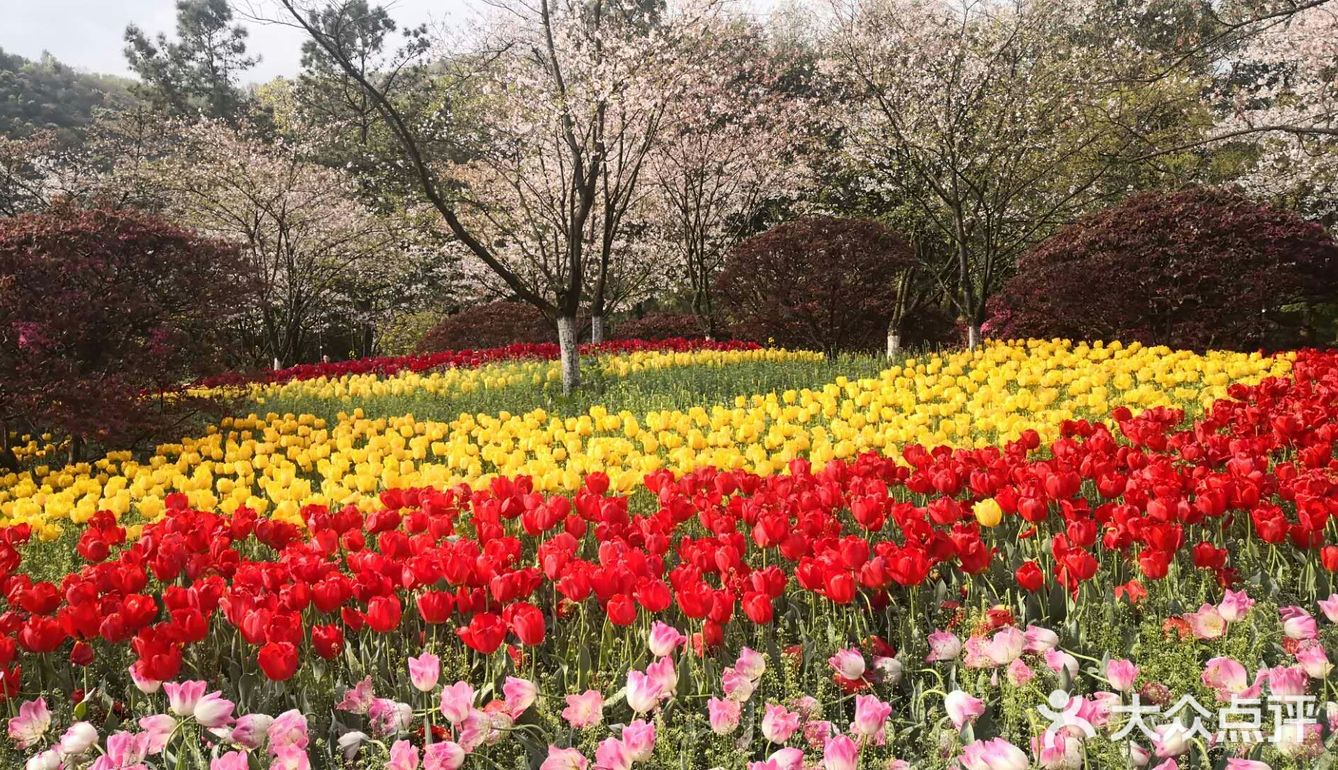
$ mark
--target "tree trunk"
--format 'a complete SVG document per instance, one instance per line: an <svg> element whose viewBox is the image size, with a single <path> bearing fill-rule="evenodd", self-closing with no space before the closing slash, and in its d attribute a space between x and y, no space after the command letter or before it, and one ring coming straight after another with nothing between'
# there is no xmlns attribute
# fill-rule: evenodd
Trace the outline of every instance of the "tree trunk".
<svg viewBox="0 0 1338 770"><path fill-rule="evenodd" d="M888 359L894 360L899 356L901 348L901 336L898 330L894 327L890 327L887 336L887 341L886 354Z"/></svg>
<svg viewBox="0 0 1338 770"><path fill-rule="evenodd" d="M561 316L557 320L563 387L564 394L569 394L580 385L579 359L579 348L576 331L576 318L569 316Z"/></svg>
<svg viewBox="0 0 1338 770"><path fill-rule="evenodd" d="M969 323L967 329L967 346L968 350L975 350L980 344L982 339L980 326L974 323Z"/></svg>
<svg viewBox="0 0 1338 770"><path fill-rule="evenodd" d="M593 315L591 319L591 343L598 344L604 342L606 333L606 318L602 315Z"/></svg>

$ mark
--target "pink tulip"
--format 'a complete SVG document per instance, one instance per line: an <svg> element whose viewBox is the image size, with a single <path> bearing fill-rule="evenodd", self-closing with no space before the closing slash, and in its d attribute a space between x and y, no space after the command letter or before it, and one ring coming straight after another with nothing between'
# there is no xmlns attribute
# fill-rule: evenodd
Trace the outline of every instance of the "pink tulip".
<svg viewBox="0 0 1338 770"><path fill-rule="evenodd" d="M799 715L789 711L782 706L767 703L761 725L762 734L772 743L781 744L785 743L794 732L798 729L800 720Z"/></svg>
<svg viewBox="0 0 1338 770"><path fill-rule="evenodd" d="M33 701L25 701L19 708L18 715L8 720L8 735L20 749L26 749L36 745L42 738L51 725L51 715L43 697Z"/></svg>
<svg viewBox="0 0 1338 770"><path fill-rule="evenodd" d="M635 671L629 671L625 696L627 704L637 714L648 713L656 708L664 694L659 683L645 672Z"/></svg>
<svg viewBox="0 0 1338 770"><path fill-rule="evenodd" d="M367 676L354 687L346 691L342 699L334 708L358 715L365 715L370 707L375 697L373 690L373 685L371 677Z"/></svg>
<svg viewBox="0 0 1338 770"><path fill-rule="evenodd" d="M823 751L823 770L855 770L857 766L859 751L857 744L849 737L841 735L832 738L827 741Z"/></svg>
<svg viewBox="0 0 1338 770"><path fill-rule="evenodd" d="M233 720L232 716L235 706L233 702L222 697L219 690L202 696L195 704L192 714L194 718L198 723L206 728L220 728L230 724Z"/></svg>
<svg viewBox="0 0 1338 770"><path fill-rule="evenodd" d="M1300 645L1296 653L1296 659L1301 668L1313 679L1326 679L1333 667L1328 659L1322 644L1315 640L1308 640Z"/></svg>
<svg viewBox="0 0 1338 770"><path fill-rule="evenodd" d="M1015 686L1019 687L1024 686L1034 678L1035 674L1029 666L1020 657L1009 664L1006 672L1009 682Z"/></svg>
<svg viewBox="0 0 1338 770"><path fill-rule="evenodd" d="M736 701L730 700L723 700L713 697L708 702L708 712L710 725L713 732L720 735L727 735L732 733L739 725L741 710L740 704Z"/></svg>
<svg viewBox="0 0 1338 770"><path fill-rule="evenodd" d="M1139 671L1138 667L1126 659L1112 659L1107 661L1105 671L1107 679L1115 690L1122 692L1127 692L1131 691L1137 679Z"/></svg>
<svg viewBox="0 0 1338 770"><path fill-rule="evenodd" d="M1319 608L1326 618L1332 623L1338 623L1338 592L1325 599L1318 602Z"/></svg>
<svg viewBox="0 0 1338 770"><path fill-rule="evenodd" d="M648 723L643 720L635 720L623 728L621 739L632 761L637 762L648 760L653 752L656 739L656 729L654 724Z"/></svg>
<svg viewBox="0 0 1338 770"><path fill-rule="evenodd" d="M531 681L515 677L507 677L504 684L503 689L507 710L513 718L517 717L529 708L537 700L537 686Z"/></svg>
<svg viewBox="0 0 1338 770"><path fill-rule="evenodd" d="M780 749L769 756L767 761L778 770L803 770L804 758L804 752L797 748L788 747Z"/></svg>
<svg viewBox="0 0 1338 770"><path fill-rule="evenodd" d="M90 723L82 721L73 724L66 730L59 740L57 747L61 755L72 757L82 755L98 743L98 732Z"/></svg>
<svg viewBox="0 0 1338 770"><path fill-rule="evenodd" d="M282 748L274 753L274 758L268 770L311 770L310 761L305 749L290 745Z"/></svg>
<svg viewBox="0 0 1338 770"><path fill-rule="evenodd" d="M962 644L956 636L949 632L937 630L927 636L930 651L926 658L926 662L950 661L956 659L962 650Z"/></svg>
<svg viewBox="0 0 1338 770"><path fill-rule="evenodd" d="M270 716L258 713L243 716L237 719L229 735L231 741L248 749L255 750L260 748L264 743L267 737L267 731L274 720Z"/></svg>
<svg viewBox="0 0 1338 770"><path fill-rule="evenodd" d="M1017 628L1007 627L998 631L985 647L984 652L994 666L1006 666L1022 655L1027 642L1025 634Z"/></svg>
<svg viewBox="0 0 1338 770"><path fill-rule="evenodd" d="M249 765L247 755L240 751L231 751L212 760L208 770L249 770Z"/></svg>
<svg viewBox="0 0 1338 770"><path fill-rule="evenodd" d="M1209 660L1201 676L1204 685L1217 691L1219 700L1229 701L1232 695L1240 693L1246 689L1249 685L1247 672L1242 664L1229 657L1216 657Z"/></svg>
<svg viewBox="0 0 1338 770"><path fill-rule="evenodd" d="M1024 635L1025 643L1024 652L1042 653L1056 648L1059 643L1059 637L1054 631L1029 624Z"/></svg>
<svg viewBox="0 0 1338 770"><path fill-rule="evenodd" d="M1067 676L1071 679L1077 676L1080 667L1077 660L1070 654L1058 649L1051 649L1044 652L1043 657L1048 668L1057 674L1067 672Z"/></svg>
<svg viewBox="0 0 1338 770"><path fill-rule="evenodd" d="M1190 746L1190 736L1188 730L1184 725L1177 722L1173 722L1156 726L1152 737L1154 754L1158 758L1164 758L1180 756L1187 752Z"/></svg>
<svg viewBox="0 0 1338 770"><path fill-rule="evenodd" d="M957 730L962 730L964 726L984 714L985 710L984 702L961 690L954 690L945 697L945 708L948 715Z"/></svg>
<svg viewBox="0 0 1338 770"><path fill-rule="evenodd" d="M749 700L756 687L756 680L746 675L731 666L725 669L721 677L724 694L731 700L742 703Z"/></svg>
<svg viewBox="0 0 1338 770"><path fill-rule="evenodd" d="M109 768L129 768L140 764L149 754L148 748L149 736L143 733L132 734L123 730L108 736L105 755L98 760L106 760Z"/></svg>
<svg viewBox="0 0 1338 770"><path fill-rule="evenodd" d="M423 693L431 692L437 685L441 670L439 657L425 650L416 658L412 657L408 658L408 668L410 676L410 681L413 687Z"/></svg>
<svg viewBox="0 0 1338 770"><path fill-rule="evenodd" d="M489 715L482 710L470 707L463 719L459 722L455 741L467 752L471 752L480 746L492 736L493 728L493 722Z"/></svg>
<svg viewBox="0 0 1338 770"><path fill-rule="evenodd" d="M1271 770L1270 766L1263 762L1238 758L1228 758L1226 763L1225 770Z"/></svg>
<svg viewBox="0 0 1338 770"><path fill-rule="evenodd" d="M587 770L589 762L577 749L571 748L564 749L550 744L547 757L540 766L538 770Z"/></svg>
<svg viewBox="0 0 1338 770"><path fill-rule="evenodd" d="M1243 591L1235 591L1227 590L1222 601L1218 604L1218 614L1227 622L1235 622L1244 618L1256 602Z"/></svg>
<svg viewBox="0 0 1338 770"><path fill-rule="evenodd" d="M759 653L747 647L743 647L734 667L739 673L751 679L756 680L762 676L766 668L765 658Z"/></svg>
<svg viewBox="0 0 1338 770"><path fill-rule="evenodd" d="M1169 758L1151 769L1154 770L1179 770L1179 766L1175 759Z"/></svg>
<svg viewBox="0 0 1338 770"><path fill-rule="evenodd" d="M444 688L441 695L439 708L444 717L452 724L459 724L468 716L473 706L475 695L474 687L465 682L458 682Z"/></svg>
<svg viewBox="0 0 1338 770"><path fill-rule="evenodd" d="M828 661L840 676L848 680L859 680L863 678L866 668L864 657L857 649L849 648L836 652Z"/></svg>
<svg viewBox="0 0 1338 770"><path fill-rule="evenodd" d="M391 747L389 757L385 770L417 770L419 763L418 749L406 740L398 740Z"/></svg>
<svg viewBox="0 0 1338 770"><path fill-rule="evenodd" d="M272 721L267 730L271 753L288 746L305 750L309 743L307 718L296 710L290 710L281 714Z"/></svg>
<svg viewBox="0 0 1338 770"><path fill-rule="evenodd" d="M600 724L602 720L603 699L601 693L596 690L588 690L582 694L570 694L564 697L567 706L562 712L562 716L573 729L584 729Z"/></svg>
<svg viewBox="0 0 1338 770"><path fill-rule="evenodd" d="M382 737L395 735L409 728L413 720L413 708L410 704L399 702L386 698L375 698L367 714L373 732Z"/></svg>
<svg viewBox="0 0 1338 770"><path fill-rule="evenodd" d="M1185 614L1181 617L1189 624L1191 632L1197 639L1206 640L1217 639L1224 635L1226 628L1226 621L1215 605L1203 604L1197 612Z"/></svg>
<svg viewBox="0 0 1338 770"><path fill-rule="evenodd" d="M832 723L825 720L811 720L803 722L802 729L804 741L813 748L822 748L834 732Z"/></svg>
<svg viewBox="0 0 1338 770"><path fill-rule="evenodd" d="M884 726L892 710L891 706L870 695L856 695L854 719L851 726L851 732L865 739L873 739L878 745L882 745Z"/></svg>
<svg viewBox="0 0 1338 770"><path fill-rule="evenodd" d="M964 746L958 762L963 770L1027 770L1031 765L1024 752L1003 738L995 738L988 740L978 740Z"/></svg>
<svg viewBox="0 0 1338 770"><path fill-rule="evenodd" d="M136 666L132 665L129 670L129 672L133 685L142 693L148 695L156 693L162 687L162 682L146 678L140 675Z"/></svg>
<svg viewBox="0 0 1338 770"><path fill-rule="evenodd" d="M1305 640L1314 639L1318 634L1317 624L1313 616L1300 607L1294 606L1281 608L1280 613L1282 618L1284 635L1295 640Z"/></svg>
<svg viewBox="0 0 1338 770"><path fill-rule="evenodd" d="M1301 667L1275 667L1264 671L1271 694L1276 696L1287 697L1305 695L1307 690L1307 675Z"/></svg>
<svg viewBox="0 0 1338 770"><path fill-rule="evenodd" d="M466 757L466 753L460 745L451 741L437 741L427 746L424 751L423 762L423 770L459 770L464 764Z"/></svg>
<svg viewBox="0 0 1338 770"><path fill-rule="evenodd" d="M202 681L189 681L180 683L164 683L163 690L168 697L170 711L180 717L187 717L191 716L196 703L206 692L206 683Z"/></svg>
<svg viewBox="0 0 1338 770"><path fill-rule="evenodd" d="M1031 747L1039 765L1045 770L1066 770L1083 767L1083 749L1081 740L1062 730L1047 729L1040 739L1033 738Z"/></svg>
<svg viewBox="0 0 1338 770"><path fill-rule="evenodd" d="M138 720L138 724L148 738L147 749L149 754L154 755L161 753L172 736L177 726L177 720L166 714L158 714L144 717Z"/></svg>
<svg viewBox="0 0 1338 770"><path fill-rule="evenodd" d="M648 635L648 646L652 654L657 657L667 657L678 647L687 641L687 637L675 628L660 621L654 621Z"/></svg>
<svg viewBox="0 0 1338 770"><path fill-rule="evenodd" d="M630 770L632 763L630 755L626 747L620 739L610 737L601 742L596 749L595 762L597 770Z"/></svg>
<svg viewBox="0 0 1338 770"><path fill-rule="evenodd" d="M648 665L646 669L646 674L661 693L660 698L662 700L673 696L677 689L679 678L672 658L662 658L657 661Z"/></svg>

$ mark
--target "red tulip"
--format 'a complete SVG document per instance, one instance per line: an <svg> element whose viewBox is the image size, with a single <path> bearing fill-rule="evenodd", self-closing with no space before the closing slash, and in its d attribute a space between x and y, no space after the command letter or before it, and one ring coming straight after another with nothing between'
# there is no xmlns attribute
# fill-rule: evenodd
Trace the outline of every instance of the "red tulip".
<svg viewBox="0 0 1338 770"><path fill-rule="evenodd" d="M522 644L529 646L536 646L543 642L546 632L544 615L538 608L527 602L520 602L509 607L511 629Z"/></svg>
<svg viewBox="0 0 1338 770"><path fill-rule="evenodd" d="M370 600L365 614L368 628L377 633L389 633L398 627L402 616L402 606L398 598L394 596L377 596Z"/></svg>
<svg viewBox="0 0 1338 770"><path fill-rule="evenodd" d="M270 642L260 648L257 657L258 664L268 679L275 681L285 681L293 677L298 669L299 661L297 649L291 644L287 642Z"/></svg>
<svg viewBox="0 0 1338 770"><path fill-rule="evenodd" d="M508 629L502 618L495 614L486 612L474 615L469 624L465 627L457 629L457 634L465 644L476 651L486 655L495 652L501 645Z"/></svg>
<svg viewBox="0 0 1338 770"><path fill-rule="evenodd" d="M319 657L329 660L338 656L343 652L345 644L343 632L337 625L319 625L312 627L311 632L312 647Z"/></svg>
<svg viewBox="0 0 1338 770"><path fill-rule="evenodd" d="M1019 586L1028 592L1036 592L1044 586L1044 574L1035 560L1029 560L1020 565L1015 572L1015 578Z"/></svg>
<svg viewBox="0 0 1338 770"><path fill-rule="evenodd" d="M605 608L606 614L610 622L616 626L629 626L635 621L637 613L636 606L630 597L624 594L617 594L609 599Z"/></svg>

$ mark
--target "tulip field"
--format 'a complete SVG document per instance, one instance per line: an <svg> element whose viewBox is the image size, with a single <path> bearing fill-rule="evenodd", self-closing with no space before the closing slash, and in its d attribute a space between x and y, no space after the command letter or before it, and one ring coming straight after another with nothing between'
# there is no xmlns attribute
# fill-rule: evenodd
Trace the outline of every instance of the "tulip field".
<svg viewBox="0 0 1338 770"><path fill-rule="evenodd" d="M0 689L8 722L0 766L37 770L254 769L498 770L992 770L1118 768L1313 768L1338 763L1338 495L1338 352L1236 353L1049 341L988 342L977 348L889 360L680 340L612 343L584 349L587 388L563 397L555 348L529 346L318 365L196 382L196 391L221 397L226 413L149 452L116 452L73 466L39 436L13 437L21 470L0 476Z"/></svg>

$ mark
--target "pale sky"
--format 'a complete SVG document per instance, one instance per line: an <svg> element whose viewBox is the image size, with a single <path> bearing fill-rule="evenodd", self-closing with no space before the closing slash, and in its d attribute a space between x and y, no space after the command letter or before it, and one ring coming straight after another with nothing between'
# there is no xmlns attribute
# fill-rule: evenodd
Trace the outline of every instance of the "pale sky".
<svg viewBox="0 0 1338 770"><path fill-rule="evenodd" d="M175 27L175 0L0 0L0 49L36 60L46 50L63 62L80 70L131 76L123 52L125 27L133 22L153 36L162 31L173 39ZM292 27L258 24L241 18L237 20L249 28L248 52L263 60L245 76L248 81L263 82L278 76L293 76L298 72L303 33ZM475 20L488 7L478 0L379 0L403 29L426 23L457 27ZM282 15L273 0L233 0L234 9L250 8L271 19ZM776 0L736 0L737 4L753 12L764 12L779 5Z"/></svg>
<svg viewBox="0 0 1338 770"><path fill-rule="evenodd" d="M128 24L135 23L150 34L165 32L171 39L175 28L175 0L0 0L0 49L36 60L45 49L67 64L83 70L130 76L123 53L123 33ZM250 30L248 49L252 55L260 55L263 61L248 73L247 80L264 81L280 75L295 75L299 67L302 32L288 27L244 23ZM432 22L454 25L473 19L480 4L475 0L382 0L394 19L403 27ZM273 11L274 6L264 0L249 0L254 8Z"/></svg>

